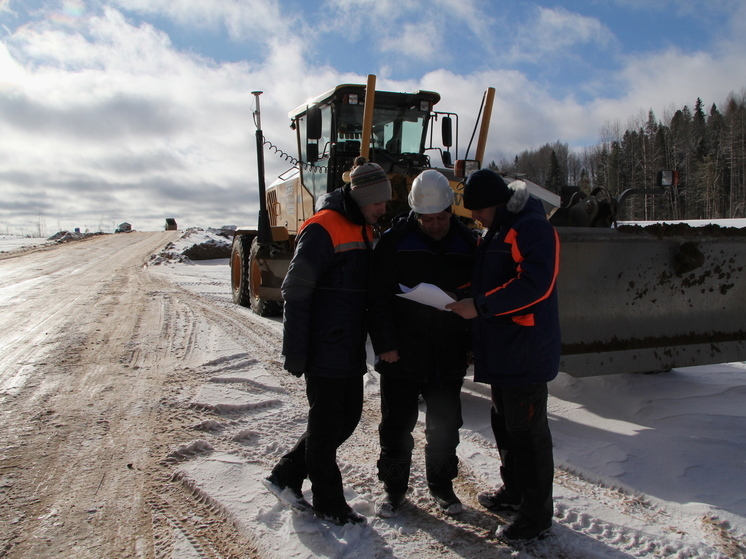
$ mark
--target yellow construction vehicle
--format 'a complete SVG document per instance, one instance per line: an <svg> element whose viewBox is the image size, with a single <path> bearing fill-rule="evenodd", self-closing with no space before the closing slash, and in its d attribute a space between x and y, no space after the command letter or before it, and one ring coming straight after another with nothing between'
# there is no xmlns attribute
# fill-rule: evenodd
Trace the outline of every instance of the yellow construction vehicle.
<svg viewBox="0 0 746 559"><path fill-rule="evenodd" d="M303 222L314 214L314 203L320 196L342 186L355 158L362 155L382 166L391 181L394 196L383 222L407 208L407 196L413 180L423 170L431 167L431 156L439 156L443 164L439 170L445 174L457 190L460 183L454 172L454 152L458 154L458 114L434 111L441 95L428 91L401 93L375 90L375 76L369 76L366 85L340 85L289 112L291 127L296 133L298 152L294 167L284 176L268 187L264 184L263 146L267 143L262 134L259 106L260 92L254 92L257 123L257 154L259 173L260 207L257 228L237 228L233 241L231 263L232 290L234 303L250 307L261 316L277 315L281 308L280 287L293 253L295 236ZM477 160L483 156L494 90L489 88L484 97L480 131L476 149ZM454 211L463 216L471 215L461 205L461 196L457 195ZM440 123L439 147L434 147L436 123Z"/></svg>
<svg viewBox="0 0 746 559"><path fill-rule="evenodd" d="M746 229L692 228L687 226L617 227L616 212L631 194L663 194L676 179L676 172L660 173L657 188L624 191L616 200L602 189L560 208L560 197L528 181L531 194L541 199L561 238L561 269L558 284L562 337L562 371L578 377L631 372L656 372L678 367L746 360ZM462 178L482 165L495 89L487 89L475 128L479 133L474 159L458 160L458 115L434 110L441 97L434 92L395 93L375 90L375 76L369 76L366 85L340 85L289 113L299 151L292 171L265 189L263 149L266 142L260 126L259 93L255 91L260 204L258 227L236 229L230 259L233 300L261 315L280 314L282 302L280 288L293 252L295 236L301 224L312 215L317 197L342 186L355 157L361 154L384 167L395 190L389 216L407 209L406 198L414 178L440 155L440 171L448 177L456 193L455 214L470 217L461 203ZM436 123L440 123L440 146L434 146Z"/></svg>

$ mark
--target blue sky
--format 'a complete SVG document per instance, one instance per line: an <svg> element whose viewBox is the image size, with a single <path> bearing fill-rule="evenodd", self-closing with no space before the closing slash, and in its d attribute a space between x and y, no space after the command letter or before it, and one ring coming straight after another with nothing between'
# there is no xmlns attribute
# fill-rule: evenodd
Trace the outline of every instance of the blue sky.
<svg viewBox="0 0 746 559"><path fill-rule="evenodd" d="M406 91L426 89L441 93L440 109L460 113L460 144L466 146L485 88L497 88L486 159L496 161L559 139L580 150L597 142L602 128L618 122L623 128L651 110L660 118L700 97L707 107L746 92L746 8L744 0L594 0L582 1L392 0L89 0L0 0L0 233L30 233L43 226L47 234L75 227L110 230L124 220L141 230L161 229L165 217L176 217L180 227L254 223L257 212L251 90L262 90L263 129L269 140L291 153L294 145L286 113L300 103L340 83L364 83L367 74L377 74L379 89ZM287 163L267 154L268 182L287 168Z"/></svg>

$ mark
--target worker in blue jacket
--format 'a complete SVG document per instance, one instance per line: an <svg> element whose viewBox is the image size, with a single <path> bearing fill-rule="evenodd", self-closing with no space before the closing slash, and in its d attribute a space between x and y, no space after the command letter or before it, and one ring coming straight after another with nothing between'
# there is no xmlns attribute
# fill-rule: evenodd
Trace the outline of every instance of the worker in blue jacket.
<svg viewBox="0 0 746 559"><path fill-rule="evenodd" d="M476 253L472 276L471 297L447 306L454 312L472 321L475 381L490 384L492 396L491 424L501 459L501 477L504 484L496 491L478 495L480 504L492 511L516 511L517 515L511 523L498 529L498 538L507 541L521 541L542 537L551 528L553 511L552 490L554 469L551 437L547 415L547 383L557 376L560 358L560 328L556 284L559 268L559 236L547 219L541 202L529 195L525 183L517 180L507 185L500 175L489 169L482 169L467 177L463 197L464 205L485 228Z"/></svg>
<svg viewBox="0 0 746 559"><path fill-rule="evenodd" d="M399 297L403 286L412 288L423 282L434 285L458 298L467 297L477 236L453 214L454 193L447 178L437 170L428 169L414 179L408 199L412 212L398 216L381 238L374 251L373 284L371 288L370 337L377 358L375 368L380 374L381 420L379 431L381 450L378 462L378 476L384 485L384 494L376 504L376 515L386 518L394 516L406 499L414 441L412 434L419 415L419 396L425 401L425 461L428 489L436 504L448 515L458 514L464 509L453 489L453 481L458 475L458 458L456 452L462 420L460 394L468 363L467 357L471 346L469 323L453 313Z"/></svg>

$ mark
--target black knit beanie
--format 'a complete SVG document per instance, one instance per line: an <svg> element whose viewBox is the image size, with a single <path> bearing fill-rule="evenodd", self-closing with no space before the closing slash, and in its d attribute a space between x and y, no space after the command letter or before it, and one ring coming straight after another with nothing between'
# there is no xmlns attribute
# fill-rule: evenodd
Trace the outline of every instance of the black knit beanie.
<svg viewBox="0 0 746 559"><path fill-rule="evenodd" d="M484 208L506 204L514 192L507 185L503 178L494 171L485 168L472 173L466 180L463 195L463 203L465 208L471 210L479 210Z"/></svg>

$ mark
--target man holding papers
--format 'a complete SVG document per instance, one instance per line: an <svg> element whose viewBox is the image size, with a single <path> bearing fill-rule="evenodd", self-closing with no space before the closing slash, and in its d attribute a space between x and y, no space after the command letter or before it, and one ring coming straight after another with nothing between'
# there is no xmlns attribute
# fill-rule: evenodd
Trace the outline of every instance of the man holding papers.
<svg viewBox="0 0 746 559"><path fill-rule="evenodd" d="M553 510L552 486L554 473L552 439L547 416L548 382L557 377L560 360L561 338L556 282L559 270L559 236L547 219L542 204L530 196L525 183L516 180L507 185L502 177L490 169L480 169L467 178L464 190L464 205L485 228L475 256L471 297L449 304L448 308L472 323L474 338L474 381L491 385L492 399L491 424L502 463L500 473L504 484L496 491L479 494L478 501L491 511L513 511L517 514L510 524L498 528L497 538L509 542L530 540L542 537L551 529Z"/></svg>
<svg viewBox="0 0 746 559"><path fill-rule="evenodd" d="M384 493L375 510L380 517L392 517L404 502L408 486L414 440L412 434L418 415L418 400L421 395L427 407L425 434L426 476L429 490L437 505L448 515L461 513L462 505L453 490L453 480L458 474L457 444L462 423L460 392L467 366L467 356L471 343L469 323L454 313L398 295L421 284L432 284L457 299L467 296L476 236L452 214L453 192L445 176L434 170L426 170L415 179L409 197L411 212L396 217L390 229L383 234L373 253L373 280L371 289L370 336L376 356L375 368L381 375L382 420L379 429L381 451L378 463L378 476L384 486Z"/></svg>

